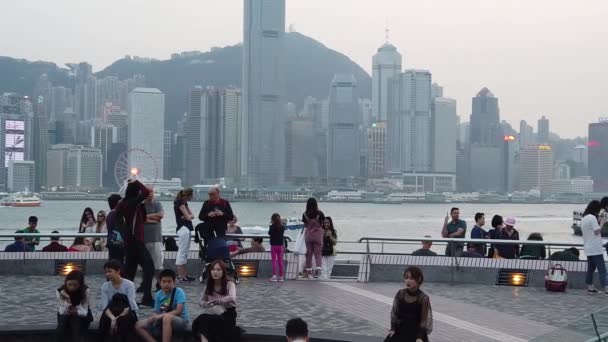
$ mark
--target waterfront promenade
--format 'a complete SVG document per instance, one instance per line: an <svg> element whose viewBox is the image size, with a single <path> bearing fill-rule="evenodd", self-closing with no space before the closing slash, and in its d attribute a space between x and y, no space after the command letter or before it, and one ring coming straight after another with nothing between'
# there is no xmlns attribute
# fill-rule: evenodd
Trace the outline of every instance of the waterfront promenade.
<svg viewBox="0 0 608 342"><path fill-rule="evenodd" d="M565 330L556 330L590 313L608 306L608 295L589 295L583 290L569 290L565 293L550 293L541 288L480 285L425 284L422 289L430 295L434 319L434 330L431 336L433 342L450 341L527 341L552 332L556 334L539 341L584 341L593 337L591 323L583 323ZM237 287L238 309L238 325L246 328L268 328L283 331L286 320L298 316L304 318L315 335L320 337L331 334L351 334L369 336L369 340L382 341L389 328L392 299L402 284L385 282L365 283L338 281L325 282L310 280L287 281L283 283L270 283L266 279L244 278ZM0 330L54 328L56 320L56 303L54 291L64 280L59 276L3 276L0 282L3 308L0 313ZM197 304L202 288L199 282L178 285L187 291L189 315L193 318L201 312ZM100 287L104 280L103 275L91 275L86 278L93 297L93 309L97 321L99 313L98 304ZM599 322L601 331L608 331L608 319ZM144 307L141 312L146 317L152 310Z"/></svg>

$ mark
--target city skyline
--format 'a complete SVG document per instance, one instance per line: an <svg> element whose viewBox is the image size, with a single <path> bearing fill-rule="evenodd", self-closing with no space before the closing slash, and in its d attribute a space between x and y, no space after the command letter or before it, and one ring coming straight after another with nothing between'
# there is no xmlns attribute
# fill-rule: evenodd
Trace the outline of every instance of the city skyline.
<svg viewBox="0 0 608 342"><path fill-rule="evenodd" d="M489 4L479 1L407 3L390 0L381 0L368 7L362 0L357 2L340 0L329 2L287 0L286 25L294 24L295 29L350 57L371 74L371 56L384 41L384 28L390 27L390 42L397 47L410 67L432 70L436 80L461 104L467 103L476 91L487 85L502 101L502 117L516 127L521 119L534 123L542 114L552 121L552 130L564 137L586 136L586 128L583 122L591 122L608 113L608 105L602 101L602 82L608 75L608 69L603 62L608 56L608 49L597 43L608 31L608 24L601 19L608 14L608 4L597 1L581 6L566 1L506 2ZM61 64L88 60L98 70L126 54L167 59L172 52L196 50L206 51L215 46L231 45L242 41L243 1L207 3L188 1L179 6L166 6L161 2L150 1L144 8L139 2L109 1L80 4L59 0L51 4L41 3L33 7L27 3L11 1L4 7L5 13L12 13L0 26L7 29L26 18L37 23L34 29L22 29L19 35L4 35L0 40L5 55L34 60L48 60ZM116 24L101 30L90 24L99 11L112 11ZM119 34L127 29L132 30L140 43L134 45L129 35ZM459 107L458 115L468 118L468 108ZM52 23L44 20L47 13L55 13ZM137 26L132 26L134 13L138 14ZM567 84L585 84L585 87L568 87ZM571 124L567 118L584 118ZM87 28L75 31L68 29L74 26ZM201 35L196 32L210 32L214 35ZM158 20L160 13L168 20ZM20 44L25 39L33 44ZM64 34L60 44L56 38ZM364 19L367 25L358 25ZM577 72L561 72L567 69Z"/></svg>

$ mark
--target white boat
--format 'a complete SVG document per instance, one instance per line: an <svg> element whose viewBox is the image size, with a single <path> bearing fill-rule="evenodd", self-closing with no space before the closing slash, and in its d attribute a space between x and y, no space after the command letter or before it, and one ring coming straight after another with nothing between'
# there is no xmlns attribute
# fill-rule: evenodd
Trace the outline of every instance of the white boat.
<svg viewBox="0 0 608 342"><path fill-rule="evenodd" d="M300 219L293 217L289 217L283 220L284 227L285 225L286 230L296 230L304 228L304 224L303 223Z"/></svg>
<svg viewBox="0 0 608 342"><path fill-rule="evenodd" d="M0 201L0 206L15 207L39 207L42 202L40 198L35 194L29 193L14 193L5 198Z"/></svg>

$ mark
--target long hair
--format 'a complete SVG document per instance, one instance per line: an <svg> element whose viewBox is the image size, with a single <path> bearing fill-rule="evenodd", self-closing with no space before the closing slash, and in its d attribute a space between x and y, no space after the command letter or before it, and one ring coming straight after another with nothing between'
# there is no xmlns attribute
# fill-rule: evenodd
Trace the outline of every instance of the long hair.
<svg viewBox="0 0 608 342"><path fill-rule="evenodd" d="M589 215L589 214L593 215L597 218L598 217L601 210L602 209L600 201L596 200L592 200L588 205L585 210L583 214L583 217Z"/></svg>
<svg viewBox="0 0 608 342"><path fill-rule="evenodd" d="M85 238L81 236L79 236L75 238L73 243L72 246L77 245L85 245Z"/></svg>
<svg viewBox="0 0 608 342"><path fill-rule="evenodd" d="M600 202L601 207L604 208L608 207L608 196L604 197L603 197Z"/></svg>
<svg viewBox="0 0 608 342"><path fill-rule="evenodd" d="M491 222L491 226L494 228L496 228L501 225L503 224L503 217L499 215L494 215Z"/></svg>
<svg viewBox="0 0 608 342"><path fill-rule="evenodd" d="M87 216L87 214L90 214L94 219L94 214L93 210L89 207L86 207L84 210L82 215L81 218L79 226L79 233L80 233L84 232L84 228L83 230L82 225L88 221Z"/></svg>
<svg viewBox="0 0 608 342"><path fill-rule="evenodd" d="M307 201L306 208L306 212L305 212L307 217L312 218L317 215L318 211L319 211L318 206L317 200L316 199L311 197Z"/></svg>
<svg viewBox="0 0 608 342"><path fill-rule="evenodd" d="M177 200L184 201L186 197L187 198L193 195L193 189L191 188L184 188L178 192L175 199Z"/></svg>
<svg viewBox="0 0 608 342"><path fill-rule="evenodd" d="M330 230L335 237L337 237L337 233L334 227L333 221L331 217L329 216L325 216L325 220L329 221L330 225ZM323 227L324 229L324 226Z"/></svg>
<svg viewBox="0 0 608 342"><path fill-rule="evenodd" d="M279 213L273 213L271 216L271 226L277 227L280 231L284 233L285 228L283 224Z"/></svg>
<svg viewBox="0 0 608 342"><path fill-rule="evenodd" d="M136 199L139 193L139 188L135 183L131 182L132 183L128 183L126 188L125 193L124 200L126 200L127 201Z"/></svg>
<svg viewBox="0 0 608 342"><path fill-rule="evenodd" d="M228 293L227 286L228 281L227 274L227 269L225 264L222 260L218 259L218 260L213 261L210 265L208 269L209 271L209 275L207 283L205 290L205 295L211 295L215 292L214 288L216 283L211 275L211 270L218 264L222 271L222 277L220 281L221 283L221 290L217 293L221 295L225 295Z"/></svg>
<svg viewBox="0 0 608 342"><path fill-rule="evenodd" d="M96 233L100 233L101 231L102 223L103 225L106 221L107 216L106 215L105 211L101 210L98 212L98 216L99 214L103 215L104 218L103 221L99 222L101 221L97 220L96 229Z"/></svg>
<svg viewBox="0 0 608 342"><path fill-rule="evenodd" d="M58 290L59 292L63 290L69 295L72 303L72 305L78 305L82 302L86 302L86 291L88 287L85 283L84 279L84 275L81 271L77 270L73 270L67 274L64 280L64 284ZM76 280L80 285L78 290L73 293L69 292L67 286L67 282L72 280Z"/></svg>

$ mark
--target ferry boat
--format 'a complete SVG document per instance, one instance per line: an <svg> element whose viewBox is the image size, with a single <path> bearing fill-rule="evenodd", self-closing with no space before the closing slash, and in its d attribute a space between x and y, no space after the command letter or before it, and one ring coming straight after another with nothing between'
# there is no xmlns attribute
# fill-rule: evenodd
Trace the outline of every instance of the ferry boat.
<svg viewBox="0 0 608 342"><path fill-rule="evenodd" d="M16 193L8 196L9 197L3 198L0 202L0 206L15 207L39 207L41 204L41 200L36 194L20 193Z"/></svg>
<svg viewBox="0 0 608 342"><path fill-rule="evenodd" d="M575 235L580 236L582 236L582 232L580 223L583 216L583 212L578 211L574 211L573 214L573 222L571 227L573 230ZM608 223L606 223L602 226L601 233L602 237L608 237ZM600 218L604 219L608 221L608 213L604 212L600 213Z"/></svg>
<svg viewBox="0 0 608 342"><path fill-rule="evenodd" d="M300 219L293 217L289 217L283 220L284 227L285 225L286 230L298 230L304 228L304 224L303 223Z"/></svg>

